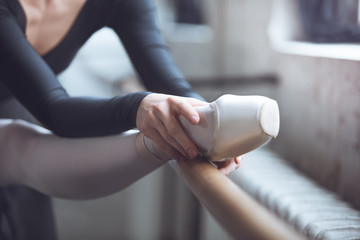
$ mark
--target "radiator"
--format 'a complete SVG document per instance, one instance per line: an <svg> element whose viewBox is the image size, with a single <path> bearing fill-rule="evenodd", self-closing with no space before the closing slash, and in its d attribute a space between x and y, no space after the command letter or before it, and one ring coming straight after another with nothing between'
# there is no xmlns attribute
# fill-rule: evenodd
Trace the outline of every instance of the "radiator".
<svg viewBox="0 0 360 240"><path fill-rule="evenodd" d="M231 178L246 191L273 212L289 223L298 231L307 238L316 240L329 239L360 239L360 212L344 201L336 194L322 187L315 182L304 175L274 153L265 148L261 148L246 155L239 170L232 174Z"/></svg>

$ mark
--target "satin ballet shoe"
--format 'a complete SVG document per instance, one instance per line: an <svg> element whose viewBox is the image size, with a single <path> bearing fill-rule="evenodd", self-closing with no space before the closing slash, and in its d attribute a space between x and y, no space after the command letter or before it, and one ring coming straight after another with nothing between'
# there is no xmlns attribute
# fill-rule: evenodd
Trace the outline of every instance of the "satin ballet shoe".
<svg viewBox="0 0 360 240"><path fill-rule="evenodd" d="M161 151L162 150L148 138L144 136L140 131L136 136L135 143L135 148L138 155L144 159L148 159L154 162L155 163L163 162L163 163L171 159L166 154Z"/></svg>
<svg viewBox="0 0 360 240"><path fill-rule="evenodd" d="M220 161L224 159L236 157L251 151L267 143L276 137L279 131L279 109L276 101L266 97L260 96L239 96L227 94L222 96L207 106L202 106L196 108L200 116L200 123L197 125L193 125L182 116L179 119L186 132L198 147L200 155L212 161Z"/></svg>

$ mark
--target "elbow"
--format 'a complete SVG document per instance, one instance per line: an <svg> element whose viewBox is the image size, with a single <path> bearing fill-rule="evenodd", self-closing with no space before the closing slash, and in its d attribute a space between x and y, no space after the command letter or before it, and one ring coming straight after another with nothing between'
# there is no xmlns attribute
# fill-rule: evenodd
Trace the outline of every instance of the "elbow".
<svg viewBox="0 0 360 240"><path fill-rule="evenodd" d="M37 108L31 111L36 117L44 126L46 128L51 131L56 135L62 137L72 137L73 127L72 128L73 117L69 113L69 109L71 109L71 104L69 104L69 97L61 92L58 95L47 96L46 100L42 101Z"/></svg>
<svg viewBox="0 0 360 240"><path fill-rule="evenodd" d="M47 118L46 119L46 120L41 121L45 126L45 127L51 131L56 135L60 137L76 137L76 133L79 131L68 122L65 117L61 116L54 116L54 115Z"/></svg>
<svg viewBox="0 0 360 240"><path fill-rule="evenodd" d="M70 138L77 137L81 137L81 132L80 134L82 123L78 123L72 114L69 114L74 111L70 111L71 105L67 104L67 101L60 101L60 99L56 99L56 101L51 101L47 104L46 109L42 112L46 113L38 119L43 123L45 127L51 131L56 135L60 137L66 137Z"/></svg>
<svg viewBox="0 0 360 240"><path fill-rule="evenodd" d="M67 131L66 128L63 127L58 125L53 125L50 129L54 134L60 137L73 137L71 133L72 132Z"/></svg>
<svg viewBox="0 0 360 240"><path fill-rule="evenodd" d="M75 122L71 121L71 119L61 118L62 119L58 119L54 120L49 128L54 134L60 137L68 138L72 138L87 137L91 136L89 131L86 131L86 128L82 127L82 125Z"/></svg>

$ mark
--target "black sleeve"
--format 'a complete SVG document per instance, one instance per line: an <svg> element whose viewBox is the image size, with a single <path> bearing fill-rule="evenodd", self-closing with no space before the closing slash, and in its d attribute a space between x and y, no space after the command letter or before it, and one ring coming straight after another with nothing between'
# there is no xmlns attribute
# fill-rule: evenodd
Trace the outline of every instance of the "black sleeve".
<svg viewBox="0 0 360 240"><path fill-rule="evenodd" d="M122 41L137 72L144 84L150 91L202 99L191 87L177 67L162 37L157 25L155 13L155 8L151 0L123 0L118 3L117 7L115 7L108 21L109 27L113 28Z"/></svg>
<svg viewBox="0 0 360 240"><path fill-rule="evenodd" d="M114 134L135 127L137 110L141 100L149 93L145 92L140 92L108 99L91 98L83 97L69 97L58 81L56 77L50 68L36 52L26 39L18 24L11 14L7 15L2 12L0 19L0 79L31 113L48 128L52 130L55 134L68 137L79 137L96 136Z"/></svg>

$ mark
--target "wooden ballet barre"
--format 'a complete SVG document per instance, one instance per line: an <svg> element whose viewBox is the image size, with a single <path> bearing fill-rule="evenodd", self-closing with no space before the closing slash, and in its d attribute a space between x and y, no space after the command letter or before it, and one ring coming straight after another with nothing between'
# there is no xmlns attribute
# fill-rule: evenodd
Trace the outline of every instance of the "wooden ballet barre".
<svg viewBox="0 0 360 240"><path fill-rule="evenodd" d="M215 167L205 160L198 159L192 161L182 162L184 161L177 162L177 170L179 174L184 181L197 198L209 211L230 235L236 239L267 240L279 240L284 239L289 240L304 239L288 225L267 210L267 209L252 198L230 179L219 172Z"/></svg>

